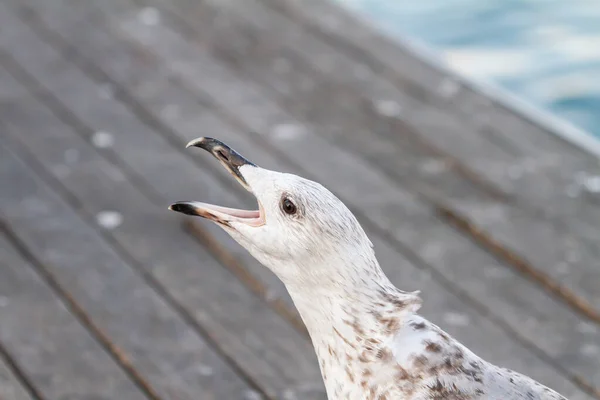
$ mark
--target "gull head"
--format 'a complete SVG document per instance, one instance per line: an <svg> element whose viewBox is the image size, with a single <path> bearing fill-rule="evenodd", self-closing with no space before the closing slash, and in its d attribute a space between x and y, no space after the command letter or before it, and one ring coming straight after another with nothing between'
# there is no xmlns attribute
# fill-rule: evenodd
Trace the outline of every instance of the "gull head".
<svg viewBox="0 0 600 400"><path fill-rule="evenodd" d="M219 140L203 137L191 141L187 146L201 148L212 154L229 173L247 190L255 196L257 203L257 210L242 210L193 201L183 201L172 204L169 208L174 211L207 219L217 224L259 261L278 275L284 282L301 281L316 283L327 277L340 277L349 272L348 267L373 259L372 244L353 214L335 195L318 183L292 174L274 171L259 167Z"/></svg>

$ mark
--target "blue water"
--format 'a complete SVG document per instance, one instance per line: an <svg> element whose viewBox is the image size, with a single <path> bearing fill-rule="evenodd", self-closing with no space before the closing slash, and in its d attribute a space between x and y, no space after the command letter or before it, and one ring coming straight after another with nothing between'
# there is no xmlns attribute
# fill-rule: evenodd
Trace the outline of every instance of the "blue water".
<svg viewBox="0 0 600 400"><path fill-rule="evenodd" d="M417 39L431 48L453 69L464 75L492 82L520 96L531 103L571 122L576 126L600 138L600 0L369 0L336 0L344 5L367 16L392 34Z"/></svg>

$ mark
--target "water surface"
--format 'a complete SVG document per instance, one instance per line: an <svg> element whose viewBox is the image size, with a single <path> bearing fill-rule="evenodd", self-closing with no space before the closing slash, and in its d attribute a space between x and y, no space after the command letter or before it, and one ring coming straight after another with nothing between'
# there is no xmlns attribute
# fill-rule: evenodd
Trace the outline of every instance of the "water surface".
<svg viewBox="0 0 600 400"><path fill-rule="evenodd" d="M344 5L367 16L392 34L415 39L422 42L432 49L455 70L468 77L474 77L492 82L520 96L531 103L571 122L578 127L600 138L600 0L352 0L336 0Z"/></svg>

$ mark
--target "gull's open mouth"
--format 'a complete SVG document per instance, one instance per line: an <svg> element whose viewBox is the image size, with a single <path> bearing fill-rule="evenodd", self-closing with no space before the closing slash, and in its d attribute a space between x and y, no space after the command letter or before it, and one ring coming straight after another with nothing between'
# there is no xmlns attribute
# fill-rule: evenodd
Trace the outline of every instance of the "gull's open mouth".
<svg viewBox="0 0 600 400"><path fill-rule="evenodd" d="M169 208L171 210L194 216L199 216L213 221L223 225L231 227L231 222L240 222L250 226L257 227L265 224L264 211L259 201L259 210L244 210L225 207L194 201L186 201L172 204ZM230 147L216 139L203 137L190 141L186 147L199 147L211 153L236 179L245 188L251 192L251 189L239 169L245 165L255 166Z"/></svg>

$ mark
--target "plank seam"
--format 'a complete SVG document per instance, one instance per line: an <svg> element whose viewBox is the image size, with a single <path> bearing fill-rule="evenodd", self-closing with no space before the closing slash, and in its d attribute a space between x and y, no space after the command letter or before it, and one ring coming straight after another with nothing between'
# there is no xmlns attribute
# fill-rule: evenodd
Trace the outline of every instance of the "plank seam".
<svg viewBox="0 0 600 400"><path fill-rule="evenodd" d="M47 399L29 378L22 367L18 363L14 357L10 353L7 347L0 341L0 360L3 360L8 369L12 372L28 394L35 400L47 400ZM4 232L7 239L11 239L6 233L3 228L3 222L0 218L0 229Z"/></svg>
<svg viewBox="0 0 600 400"><path fill-rule="evenodd" d="M134 367L125 352L112 342L109 336L100 329L93 321L82 306L78 304L74 298L68 291L64 289L46 266L30 251L28 247L10 227L4 219L0 219L0 229L6 236L22 257L30 263L35 271L47 284L71 313L92 336L146 397L151 400L161 400L161 398L152 387L141 375Z"/></svg>
<svg viewBox="0 0 600 400"><path fill-rule="evenodd" d="M600 323L600 315L589 302L552 278L552 277L535 267L524 257L512 251L471 222L468 218L442 205L437 205L437 211L438 215L445 220L458 231L462 232L504 264L508 265L566 303L574 310L596 323Z"/></svg>

